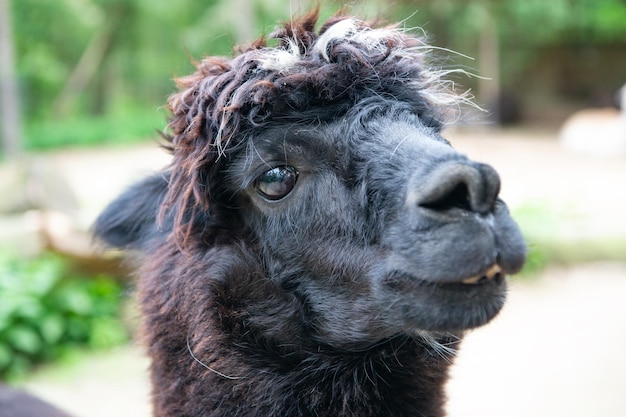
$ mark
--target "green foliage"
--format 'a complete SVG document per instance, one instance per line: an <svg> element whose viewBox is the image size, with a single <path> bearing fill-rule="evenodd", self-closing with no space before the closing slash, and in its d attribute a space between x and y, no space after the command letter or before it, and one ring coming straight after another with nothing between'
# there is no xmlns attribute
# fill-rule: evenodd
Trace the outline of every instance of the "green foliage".
<svg viewBox="0 0 626 417"><path fill-rule="evenodd" d="M133 135L143 136L150 133L146 125L137 130L118 110L120 103L129 103L135 108L152 109L163 105L167 96L173 89L171 78L190 73L193 60L208 55L230 55L234 44L240 41L236 23L247 17L226 0L179 0L175 2L144 0L13 0L11 4L21 97L28 140L26 147L35 148L126 139ZM371 19L381 16L390 20L400 20L408 27L424 27L437 44L475 56L478 36L484 28L485 18L489 13L497 19L502 47L510 56L503 63L503 73L523 71L525 61L532 59L532 47L556 42L622 42L626 37L626 3L622 0L486 0L467 2L452 0L432 0L385 2L381 0L355 2L352 10ZM249 37L270 33L274 25L288 18L292 11L282 0L248 0L246 7L252 11L251 20L243 22L243 27L254 27ZM339 8L343 2L336 0L324 3L322 15L327 17ZM163 127L158 119L150 129ZM318 2L300 2L314 6ZM94 129L85 129L89 123Z"/></svg>
<svg viewBox="0 0 626 417"><path fill-rule="evenodd" d="M56 255L48 254L29 261L21 260L5 252L0 253L0 379L13 378L28 371L35 364L60 358L73 349L85 347L95 349L112 347L127 341L128 333L118 316L122 298L122 286L107 276L79 277L72 274L66 261Z"/></svg>
<svg viewBox="0 0 626 417"><path fill-rule="evenodd" d="M614 261L623 262L626 251L626 238L622 238L607 236L578 236L567 233L568 229L575 228L577 224L571 208L558 207L554 204L530 202L517 207L513 211L513 216L519 225L528 245L528 254L526 263L522 272L522 276L533 276L549 265L553 264L568 265L597 261Z"/></svg>
<svg viewBox="0 0 626 417"><path fill-rule="evenodd" d="M527 239L528 249L526 261L522 270L520 273L522 277L535 276L539 273L551 263L551 259L550 254L547 249L542 245L534 243Z"/></svg>
<svg viewBox="0 0 626 417"><path fill-rule="evenodd" d="M568 40L621 41L626 34L626 3L622 0L501 0L485 0L469 2L462 2L454 0L422 0L417 7L413 1L398 2L395 13L411 16L408 21L420 25L430 21L434 22L427 27L428 31L453 41L460 42L468 37L473 38L484 28L484 22L487 15L493 16L499 24L500 33L504 44L514 44L517 48L557 41L566 37Z"/></svg>
<svg viewBox="0 0 626 417"><path fill-rule="evenodd" d="M521 229L528 246L528 250L527 259L521 274L524 276L534 276L549 264L552 260L550 249L545 243L545 236L551 236L555 234L558 223L558 215L545 204L530 203L517 207L513 211L513 216Z"/></svg>
<svg viewBox="0 0 626 417"><path fill-rule="evenodd" d="M68 145L126 141L134 137L156 137L155 131L163 128L165 118L154 112L147 117L145 112L138 118L120 111L120 107L155 109L164 105L166 98L173 90L172 78L192 72L192 61L208 54L230 55L236 39L234 20L242 18L229 2L214 0L181 0L174 2L156 2L148 0L20 0L11 2L17 65L26 135L25 148L36 149ZM278 20L287 18L289 11L280 0L266 1L253 1L255 36L268 31Z"/></svg>
<svg viewBox="0 0 626 417"><path fill-rule="evenodd" d="M158 133L163 131L166 123L166 117L163 113L156 110L150 111L142 111L134 109L126 112L96 116L84 115L67 120L48 119L36 121L30 124L26 131L26 139L25 148L30 149L47 149L65 146L81 146L103 144L124 144L157 137Z"/></svg>
<svg viewBox="0 0 626 417"><path fill-rule="evenodd" d="M93 31L101 22L103 18L102 14L88 2L82 1L17 0L12 2L13 25L19 77L22 91L22 105L27 117L42 117L48 110L53 100L65 83L74 66L78 61Z"/></svg>
<svg viewBox="0 0 626 417"><path fill-rule="evenodd" d="M626 36L626 3L622 0L579 0L573 3L568 2L569 15L570 23L568 27L568 34L577 40L585 43L602 42L623 42Z"/></svg>
<svg viewBox="0 0 626 417"><path fill-rule="evenodd" d="M622 0L487 0L468 1L446 0L422 0L417 4L413 1L404 0L398 2L394 9L395 16L406 16L406 26L424 27L436 44L481 59L480 36L484 33L491 16L497 29L499 49L501 55L499 71L503 88L510 90L518 90L519 77L531 70L541 48L559 45L576 47L580 45L611 44L623 45L626 41L626 2ZM473 73L479 63L457 59L461 65L468 66ZM469 81L461 83L467 87L476 88L476 82ZM493 75L480 74L489 77Z"/></svg>

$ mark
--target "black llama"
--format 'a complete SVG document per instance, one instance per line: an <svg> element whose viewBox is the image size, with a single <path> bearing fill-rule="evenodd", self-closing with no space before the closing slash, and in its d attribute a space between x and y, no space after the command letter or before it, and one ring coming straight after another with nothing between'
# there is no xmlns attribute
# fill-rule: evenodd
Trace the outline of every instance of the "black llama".
<svg viewBox="0 0 626 417"><path fill-rule="evenodd" d="M144 321L145 342L151 361L154 412L156 417L241 416L395 416L442 417L447 371L464 331L485 324L498 313L505 299L505 274L518 272L525 260L525 243L499 196L499 177L492 167L472 161L452 148L439 131L464 98L453 93L444 79L446 72L425 63L430 48L421 39L400 29L375 27L350 17L333 17L317 29L317 12L287 23L270 37L276 46L258 40L231 59L210 56L198 63L195 74L178 79L179 92L170 97L169 147L173 156L168 168L132 187L100 214L94 233L109 245L137 252L140 261L138 289Z"/></svg>

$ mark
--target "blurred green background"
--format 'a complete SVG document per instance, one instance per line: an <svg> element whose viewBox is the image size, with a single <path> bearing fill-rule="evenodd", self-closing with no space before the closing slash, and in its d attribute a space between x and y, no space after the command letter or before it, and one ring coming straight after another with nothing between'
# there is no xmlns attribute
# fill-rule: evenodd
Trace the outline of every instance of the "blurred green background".
<svg viewBox="0 0 626 417"><path fill-rule="evenodd" d="M166 125L165 101L174 88L172 78L191 73L193 60L208 55L232 55L233 47L270 32L276 24L318 2L265 0L0 0L0 77L2 144L0 155L0 281L0 380L21 378L40 362L67 357L72 350L106 348L126 343L134 332L134 312L126 312L127 293L133 289L116 260L85 248L89 246L88 227L99 209L138 173L116 177L124 169L117 153L107 160L111 148L154 141ZM564 157L557 149L557 130L570 115L579 109L616 107L616 92L626 81L626 3L622 0L448 0L338 2L322 2L322 16L330 16L344 5L347 12L368 19L382 18L428 34L429 42L441 48L439 65L462 68L480 76L456 79L462 89L471 89L478 103L489 111L469 121L499 137L491 142L460 138L460 147L497 149L504 141L529 150L525 173L515 172L516 150L498 155L505 158L497 168L514 179L536 174L531 185L520 180L523 195L512 194L513 210L530 243L531 252L525 276L534 276L549 264L568 265L599 260L626 261L626 236L618 226L595 223L599 217L616 218L624 204L603 200L592 193L607 176L602 168L624 173L624 161ZM61 223L45 214L61 212L70 223L60 244L55 233ZM597 172L598 183L588 183L573 176L589 161L589 172ZM559 160L568 174L550 183L548 167ZM552 189L571 189L567 199L549 197ZM147 152L143 149L128 160L140 166ZM105 155L99 162L76 148ZM109 164L106 174L97 174L97 167ZM597 205L610 210L599 216ZM569 187L576 180L580 189Z"/></svg>
<svg viewBox="0 0 626 417"><path fill-rule="evenodd" d="M6 97L6 103L21 111L22 137L4 138L5 153L14 148L39 149L71 144L92 144L146 138L165 125L161 107L172 88L172 77L190 73L191 60L209 54L231 54L233 44L242 43L269 32L276 23L289 17L291 11L306 9L307 1L253 0L181 0L174 2L139 0L2 0L4 11L0 24L13 32L3 31L3 44L12 43L14 78L5 82L16 82L18 97ZM491 80L482 83L478 78L459 81L465 86L473 88L480 103L491 109L495 120L504 123L558 123L572 108L612 104L612 95L624 82L624 71L615 71L616 66L626 67L626 4L621 0L486 0L464 1L451 0L379 1L352 2L348 9L360 16L403 22L405 26L424 28L433 44L460 52L476 60L453 56L449 65L460 66ZM324 15L332 14L341 6L341 2L324 2ZM3 59L3 74L10 73L11 60ZM14 122L3 117L4 125Z"/></svg>

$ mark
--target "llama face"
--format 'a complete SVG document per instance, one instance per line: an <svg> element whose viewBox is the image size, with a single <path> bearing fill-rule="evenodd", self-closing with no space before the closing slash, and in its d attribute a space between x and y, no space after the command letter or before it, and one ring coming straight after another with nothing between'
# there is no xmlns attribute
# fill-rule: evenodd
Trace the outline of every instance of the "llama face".
<svg viewBox="0 0 626 417"><path fill-rule="evenodd" d="M504 274L517 272L524 262L525 245L503 202L498 199L499 179L493 168L472 161L452 148L436 129L424 125L418 117L393 104L380 102L358 106L348 117L320 122L270 127L254 137L229 167L226 182L229 195L235 195L244 227L255 237L269 278L307 305L308 318L321 339L339 344L369 343L403 332L458 331L484 324L497 314L504 302L506 286Z"/></svg>
<svg viewBox="0 0 626 417"><path fill-rule="evenodd" d="M262 333L274 331L284 343L297 339L333 346L368 346L399 334L454 333L486 323L500 311L506 291L505 275L519 270L524 262L525 245L503 202L498 199L499 177L491 167L471 161L456 151L439 135L447 115L467 99L452 92L444 78L450 71L430 68L424 61L430 48L419 38L393 28L375 28L354 19L337 17L315 32L315 13L298 22L290 23L273 35L280 43L274 48L258 42L234 58L210 57L198 63L196 73L178 80L180 91L170 97L170 139L173 161L163 173L136 186L111 205L98 221L95 232L111 245L139 249L147 253L169 253L173 261L164 263L161 256L144 262L154 268L149 275L183 287L181 275L194 282L211 281L230 288L239 287L231 263L209 254L232 251L231 259L257 260L243 281L253 276L261 286L295 310L295 314L248 314L244 321ZM268 307L267 297L254 292L254 285L226 298L245 300L245 308L261 312L282 310L284 305ZM290 331L275 332L286 321Z"/></svg>

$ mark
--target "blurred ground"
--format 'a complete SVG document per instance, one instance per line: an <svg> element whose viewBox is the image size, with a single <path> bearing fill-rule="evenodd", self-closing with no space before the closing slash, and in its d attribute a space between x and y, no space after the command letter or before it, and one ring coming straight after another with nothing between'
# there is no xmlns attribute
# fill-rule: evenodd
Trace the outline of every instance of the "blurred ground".
<svg viewBox="0 0 626 417"><path fill-rule="evenodd" d="M620 262L584 264L572 267L552 267L533 279L512 279L509 302L499 317L489 325L470 334L464 342L449 385L450 417L585 416L622 417L626 408L626 357L620 350L626 343L626 256ZM532 227L563 239L582 242L591 237L625 239L626 187L626 157L596 157L562 152L551 133L521 131L452 132L448 135L456 147L475 159L492 164L501 174L503 181L502 197L512 206L541 205L554 217ZM24 383L26 388L80 417L147 417L149 413L146 373L147 362L137 347L132 346L83 360L68 367L43 370ZM129 149L108 149L68 151L50 155L69 181L84 209L80 222L88 224L102 207L133 179L146 175L166 163L166 155L151 144Z"/></svg>
<svg viewBox="0 0 626 417"><path fill-rule="evenodd" d="M566 269L550 268L535 281L528 283L519 283L513 278L508 302L500 316L489 325L473 332L466 338L454 367L449 388L450 403L448 408L450 417L528 417L533 416L570 417L623 417L626 412L626 358L621 351L626 341L626 264L596 263Z"/></svg>

